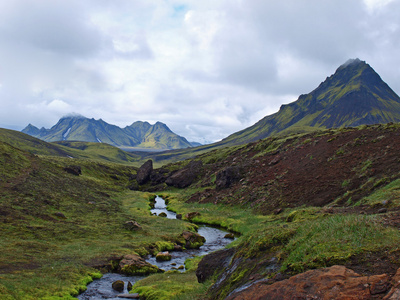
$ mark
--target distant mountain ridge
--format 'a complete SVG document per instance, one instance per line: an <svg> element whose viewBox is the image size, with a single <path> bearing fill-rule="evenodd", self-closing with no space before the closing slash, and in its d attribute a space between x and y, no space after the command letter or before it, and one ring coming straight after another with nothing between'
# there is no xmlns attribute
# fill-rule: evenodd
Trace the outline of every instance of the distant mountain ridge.
<svg viewBox="0 0 400 300"><path fill-rule="evenodd" d="M242 144L258 140L272 135L311 131L320 129L348 127L381 123L400 122L400 98L381 78L369 64L358 59L351 59L338 68L334 74L330 76L314 90L308 94L299 96L298 100L289 104L281 106L280 110L276 113L265 117L252 126L229 136L221 141L222 144Z"/></svg>
<svg viewBox="0 0 400 300"><path fill-rule="evenodd" d="M129 147L155 149L165 150L187 148L192 146L185 138L174 133L164 123L158 122L153 125L147 122L138 121L124 128L109 124L101 119L97 120L88 118L81 116L67 116L60 119L52 128L48 129L42 128L40 129L30 124L22 130L22 132L43 140L48 142L63 141L78 141L104 143L119 147Z"/></svg>

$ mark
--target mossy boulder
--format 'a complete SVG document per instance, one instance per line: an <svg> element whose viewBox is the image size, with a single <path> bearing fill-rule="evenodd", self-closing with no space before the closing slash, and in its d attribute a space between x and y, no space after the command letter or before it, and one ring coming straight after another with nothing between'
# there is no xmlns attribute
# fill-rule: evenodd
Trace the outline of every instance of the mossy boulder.
<svg viewBox="0 0 400 300"><path fill-rule="evenodd" d="M194 232L186 231L184 231L178 240L178 242L180 242L188 249L197 249L205 243L205 238L199 234Z"/></svg>
<svg viewBox="0 0 400 300"><path fill-rule="evenodd" d="M124 281L120 280L118 280L112 283L112 287L115 291L122 292L124 291Z"/></svg>
<svg viewBox="0 0 400 300"><path fill-rule="evenodd" d="M121 261L119 263L118 269L120 273L133 276L139 275L146 275L154 273L159 273L163 271L156 266L155 266L147 262L141 257L139 255L133 254L128 254L130 255L125 255Z"/></svg>
<svg viewBox="0 0 400 300"><path fill-rule="evenodd" d="M156 260L159 261L170 261L172 258L171 254L167 251L163 252L159 252L156 256Z"/></svg>

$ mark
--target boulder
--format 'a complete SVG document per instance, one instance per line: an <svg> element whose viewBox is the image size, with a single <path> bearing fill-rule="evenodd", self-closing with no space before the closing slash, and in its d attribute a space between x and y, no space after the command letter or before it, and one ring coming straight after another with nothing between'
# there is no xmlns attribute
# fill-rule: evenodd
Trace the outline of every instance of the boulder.
<svg viewBox="0 0 400 300"><path fill-rule="evenodd" d="M197 249L204 244L205 240L205 238L199 234L194 232L186 231L185 231L181 234L181 238L183 238L185 248L190 249Z"/></svg>
<svg viewBox="0 0 400 300"><path fill-rule="evenodd" d="M153 170L153 164L152 160L148 160L140 167L137 173L136 179L137 183L141 185L146 183L150 178L151 174Z"/></svg>
<svg viewBox="0 0 400 300"><path fill-rule="evenodd" d="M133 287L132 283L129 281L128 280L127 289L129 291L131 291Z"/></svg>
<svg viewBox="0 0 400 300"><path fill-rule="evenodd" d="M230 166L217 173L216 178L216 189L219 190L223 189L228 188L234 184L234 183L239 182L242 177L241 172L239 167L235 166Z"/></svg>
<svg viewBox="0 0 400 300"><path fill-rule="evenodd" d="M135 293L131 294L121 294L117 295L117 298L130 299L140 299L140 297L138 293Z"/></svg>
<svg viewBox="0 0 400 300"><path fill-rule="evenodd" d="M70 166L68 166L64 168L64 172L65 171L73 175L78 176L82 174L81 168L80 166L72 165Z"/></svg>
<svg viewBox="0 0 400 300"><path fill-rule="evenodd" d="M225 249L213 252L203 257L201 261L199 262L198 267L196 271L196 276L199 283L202 283L209 279L216 271L221 271L228 266L231 259L234 253L234 248Z"/></svg>
<svg viewBox="0 0 400 300"><path fill-rule="evenodd" d="M176 217L176 219L181 220L182 218L182 214L177 214Z"/></svg>
<svg viewBox="0 0 400 300"><path fill-rule="evenodd" d="M223 237L229 239L234 239L235 238L233 233L228 233Z"/></svg>
<svg viewBox="0 0 400 300"><path fill-rule="evenodd" d="M115 291L122 292L124 291L124 281L118 280L112 283L112 287Z"/></svg>
<svg viewBox="0 0 400 300"><path fill-rule="evenodd" d="M142 227L138 222L131 220L124 223L124 228L125 228L132 231L137 231L142 230Z"/></svg>
<svg viewBox="0 0 400 300"><path fill-rule="evenodd" d="M172 258L171 254L167 251L163 252L161 252L157 253L156 258L157 261L170 261Z"/></svg>
<svg viewBox="0 0 400 300"><path fill-rule="evenodd" d="M260 282L256 283L245 289L235 293L226 298L226 300L245 300L249 299L253 300L262 299L319 299L323 300L334 299L370 299L379 295L384 295L390 287L389 276L385 274L381 275L366 276L362 276L343 266L337 266L308 271L270 285Z"/></svg>
<svg viewBox="0 0 400 300"><path fill-rule="evenodd" d="M164 212L162 212L157 216L162 217L167 217L167 214Z"/></svg>
<svg viewBox="0 0 400 300"><path fill-rule="evenodd" d="M63 219L67 219L65 215L61 212L57 212L53 214L58 217Z"/></svg>
<svg viewBox="0 0 400 300"><path fill-rule="evenodd" d="M169 186L171 186L179 188L185 188L191 185L200 174L203 165L201 161L191 161L186 167L174 173L166 179L165 183Z"/></svg>
<svg viewBox="0 0 400 300"><path fill-rule="evenodd" d="M162 272L158 267L151 264L145 261L143 258L136 254L129 254L124 256L122 260L119 262L118 271L121 273L128 275L136 276L147 275L153 273L157 273Z"/></svg>
<svg viewBox="0 0 400 300"><path fill-rule="evenodd" d="M400 299L400 268L399 268L394 276L393 276L391 281L392 287L388 294L382 299L387 300L396 300Z"/></svg>

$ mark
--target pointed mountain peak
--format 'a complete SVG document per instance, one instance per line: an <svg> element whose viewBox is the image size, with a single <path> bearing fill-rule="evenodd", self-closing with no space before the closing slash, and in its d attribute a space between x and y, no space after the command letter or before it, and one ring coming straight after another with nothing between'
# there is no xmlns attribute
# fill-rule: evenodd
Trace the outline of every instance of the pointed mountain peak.
<svg viewBox="0 0 400 300"><path fill-rule="evenodd" d="M356 58L354 59L350 59L348 60L343 64L339 67L339 69L341 68L345 68L349 66L353 66L364 65L366 64L366 62L359 59L360 58Z"/></svg>

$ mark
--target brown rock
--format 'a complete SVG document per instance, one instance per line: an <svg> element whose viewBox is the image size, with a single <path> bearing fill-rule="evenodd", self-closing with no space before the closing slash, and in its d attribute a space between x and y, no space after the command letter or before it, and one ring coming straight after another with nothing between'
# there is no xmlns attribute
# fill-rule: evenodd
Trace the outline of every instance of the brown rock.
<svg viewBox="0 0 400 300"><path fill-rule="evenodd" d="M136 180L140 185L143 184L145 184L150 178L151 174L153 170L153 164L152 160L148 160L140 167L137 173Z"/></svg>
<svg viewBox="0 0 400 300"><path fill-rule="evenodd" d="M205 238L197 233L192 232L188 231L184 231L181 236L182 236L185 242L185 247L188 249L196 249L203 245L205 241Z"/></svg>
<svg viewBox="0 0 400 300"><path fill-rule="evenodd" d="M352 300L371 299L372 295L382 294L386 292L390 286L389 282L389 278L386 274L370 276L362 276L343 266L333 266L328 268L308 271L270 285L266 285L261 283L257 283L242 291L236 293L228 297L227 300L244 300L249 299L253 300L262 299L318 299L325 300L331 299Z"/></svg>
<svg viewBox="0 0 400 300"><path fill-rule="evenodd" d="M126 229L135 231L142 230L142 227L138 222L134 221L130 220L132 221L129 221L125 222L124 226Z"/></svg>
<svg viewBox="0 0 400 300"><path fill-rule="evenodd" d="M400 267L392 278L391 283L393 286L389 292L383 299L386 300L396 300L400 299Z"/></svg>
<svg viewBox="0 0 400 300"><path fill-rule="evenodd" d="M203 163L200 161L191 161L186 167L176 172L167 178L165 182L167 185L179 188L184 188L190 186L200 174L203 166Z"/></svg>
<svg viewBox="0 0 400 300"><path fill-rule="evenodd" d="M216 271L221 271L228 266L231 259L234 253L234 248L225 249L213 252L203 257L198 266L196 273L197 278L199 283L203 283L213 275Z"/></svg>
<svg viewBox="0 0 400 300"><path fill-rule="evenodd" d="M131 294L121 294L117 295L118 298L131 299L140 299L140 297L138 293L135 293Z"/></svg>
<svg viewBox="0 0 400 300"><path fill-rule="evenodd" d="M115 291L122 292L124 291L124 281L118 280L112 283L112 287Z"/></svg>
<svg viewBox="0 0 400 300"><path fill-rule="evenodd" d="M68 166L64 168L64 172L65 171L73 175L78 176L82 174L81 167L79 166L72 165L74 166Z"/></svg>
<svg viewBox="0 0 400 300"><path fill-rule="evenodd" d="M217 173L216 178L216 189L219 190L227 188L231 186L235 183L240 181L242 178L241 172L239 167L234 166L230 166Z"/></svg>
<svg viewBox="0 0 400 300"><path fill-rule="evenodd" d="M172 259L172 258L171 254L167 251L163 252L161 252L157 253L156 258L157 261L168 261Z"/></svg>
<svg viewBox="0 0 400 300"><path fill-rule="evenodd" d="M132 283L129 281L128 280L127 289L129 291L131 291L133 287Z"/></svg>

